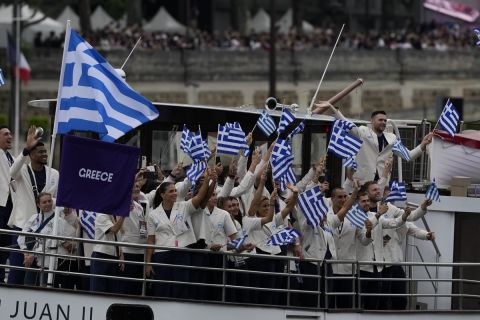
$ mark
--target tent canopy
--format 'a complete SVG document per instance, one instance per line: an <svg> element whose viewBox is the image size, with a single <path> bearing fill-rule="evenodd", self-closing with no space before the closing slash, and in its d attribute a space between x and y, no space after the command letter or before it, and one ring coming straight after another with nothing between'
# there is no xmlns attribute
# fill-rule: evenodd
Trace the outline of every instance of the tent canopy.
<svg viewBox="0 0 480 320"><path fill-rule="evenodd" d="M279 33L288 33L289 29L293 26L293 11L290 7L287 11L276 23L276 25L278 28ZM304 20L302 22L302 26L303 32L309 33L313 32L314 28L310 23Z"/></svg>
<svg viewBox="0 0 480 320"><path fill-rule="evenodd" d="M162 31L170 33L174 33L185 34L187 28L179 22L169 14L167 10L162 6L156 14L149 23L145 24L143 28L146 31Z"/></svg>
<svg viewBox="0 0 480 320"><path fill-rule="evenodd" d="M261 8L249 22L248 25L248 30L251 31L258 33L267 32L269 32L270 28L270 17L268 13L262 8Z"/></svg>
<svg viewBox="0 0 480 320"><path fill-rule="evenodd" d="M70 6L66 6L62 12L58 17L58 18L55 20L63 25L66 25L67 20L70 20L70 24L73 29L78 30L80 29L80 21L79 17L75 12Z"/></svg>
<svg viewBox="0 0 480 320"><path fill-rule="evenodd" d="M91 17L91 22L92 30L100 30L104 28L112 22L114 21L112 17L105 11L101 5L98 5L93 13Z"/></svg>

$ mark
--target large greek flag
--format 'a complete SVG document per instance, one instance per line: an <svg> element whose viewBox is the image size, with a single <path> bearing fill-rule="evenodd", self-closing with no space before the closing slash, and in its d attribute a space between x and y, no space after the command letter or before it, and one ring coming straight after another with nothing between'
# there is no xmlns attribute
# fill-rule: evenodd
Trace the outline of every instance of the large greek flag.
<svg viewBox="0 0 480 320"><path fill-rule="evenodd" d="M151 102L137 93L119 76L111 65L88 43L69 27L66 32L66 37L57 102L56 121L54 127L54 133L67 133L72 130L79 131L90 131L98 133L102 140L112 142L142 124L158 117L158 112Z"/></svg>

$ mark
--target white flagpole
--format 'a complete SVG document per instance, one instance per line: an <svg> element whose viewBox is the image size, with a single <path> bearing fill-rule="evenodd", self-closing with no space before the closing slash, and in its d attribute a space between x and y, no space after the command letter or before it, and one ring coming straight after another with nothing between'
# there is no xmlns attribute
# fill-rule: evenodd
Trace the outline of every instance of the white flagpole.
<svg viewBox="0 0 480 320"><path fill-rule="evenodd" d="M58 112L62 94L61 95L61 91L63 86L63 80L65 67L65 63L66 54L68 50L68 45L70 37L71 26L70 25L70 20L67 20L66 29L64 48L63 52L61 69L58 90L56 106L52 136L51 141L49 162L48 165L51 169L53 161L55 145L56 137L58 126ZM55 257L50 257L48 270L50 271L48 275L47 286L53 286L53 278L54 274L50 273L55 269L57 258ZM55 206L55 215L53 223L53 234L55 237L58 233L58 221L60 214L59 207ZM48 170L46 184L48 187L50 179L51 170Z"/></svg>
<svg viewBox="0 0 480 320"><path fill-rule="evenodd" d="M314 103L320 88L325 75L328 68L330 62L333 56L335 50L340 38L345 25L346 24L343 24L337 38L329 58L326 65L319 83L315 93L313 97L312 98L311 102L307 111L308 114L311 115L313 106Z"/></svg>
<svg viewBox="0 0 480 320"><path fill-rule="evenodd" d="M123 70L123 69L133 52L136 48L137 46L140 42L142 38L140 35L140 38L139 38L134 46L130 52L126 59L122 65L120 69Z"/></svg>
<svg viewBox="0 0 480 320"><path fill-rule="evenodd" d="M21 62L20 39L20 33L21 13L22 5L17 5L17 15L15 18L15 23L16 33L15 38L16 46L15 50L16 64L14 72L15 74L15 104L14 108L15 112L14 123L14 156L16 157L19 152L19 143L20 119L20 66Z"/></svg>

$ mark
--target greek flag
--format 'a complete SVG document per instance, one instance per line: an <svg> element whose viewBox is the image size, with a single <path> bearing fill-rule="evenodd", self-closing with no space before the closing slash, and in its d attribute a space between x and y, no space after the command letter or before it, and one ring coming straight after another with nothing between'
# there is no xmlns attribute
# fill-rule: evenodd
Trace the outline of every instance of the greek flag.
<svg viewBox="0 0 480 320"><path fill-rule="evenodd" d="M217 145L217 153L224 154L237 155L241 149L245 150L249 150L249 148L245 138L245 134L242 129L239 123L236 122L232 124L227 123L225 126L218 126ZM248 157L248 151L244 154Z"/></svg>
<svg viewBox="0 0 480 320"><path fill-rule="evenodd" d="M352 122L348 120L343 120L339 119L335 121L339 123L337 125L343 129L343 130L348 131L357 126Z"/></svg>
<svg viewBox="0 0 480 320"><path fill-rule="evenodd" d="M180 142L180 149L187 154L189 154L192 140L192 134L185 124L184 124L182 132L182 134Z"/></svg>
<svg viewBox="0 0 480 320"><path fill-rule="evenodd" d="M434 201L440 202L440 198L438 189L436 185L435 178L428 188L425 197L428 199L430 199Z"/></svg>
<svg viewBox="0 0 480 320"><path fill-rule="evenodd" d="M343 120L336 120L333 126L331 135L328 147L328 151L331 151L341 158L346 159L351 158L357 155L360 149L362 144L362 140L346 132L341 121Z"/></svg>
<svg viewBox="0 0 480 320"><path fill-rule="evenodd" d="M195 186L197 181L202 175L207 167L207 164L203 161L201 162L195 162L191 164L187 170L186 174L188 178L191 182L193 187Z"/></svg>
<svg viewBox="0 0 480 320"><path fill-rule="evenodd" d="M206 160L209 159L212 153L212 152L209 147L208 144L207 139L203 140L204 151L205 153L205 158Z"/></svg>
<svg viewBox="0 0 480 320"><path fill-rule="evenodd" d="M364 221L369 218L368 217L367 213L363 211L364 210L357 205L359 204L355 204L348 212L346 216L351 223L356 227L359 228L363 228L364 226Z"/></svg>
<svg viewBox="0 0 480 320"><path fill-rule="evenodd" d="M456 132L459 119L459 115L454 106L450 101L450 99L449 99L446 104L438 121L444 130L448 132L450 136L454 136Z"/></svg>
<svg viewBox="0 0 480 320"><path fill-rule="evenodd" d="M294 184L296 183L296 177L293 171L292 166L294 158L291 147L287 139L277 139L276 145L274 147L272 151L272 155L270 161L272 167L272 171L273 179L280 182L280 187L283 192L289 183Z"/></svg>
<svg viewBox="0 0 480 320"><path fill-rule="evenodd" d="M64 134L73 130L78 131L90 131L98 133L102 140L112 142L133 129L145 123L158 117L158 112L151 102L137 93L119 76L111 65L89 44L74 31L68 27L66 34L64 58L61 71L60 88L58 92L57 105L54 128L54 133Z"/></svg>
<svg viewBox="0 0 480 320"><path fill-rule="evenodd" d="M267 245L279 246L291 244L295 243L295 240L301 236L300 232L292 228L285 228L280 231L272 235L270 239L267 241Z"/></svg>
<svg viewBox="0 0 480 320"><path fill-rule="evenodd" d="M305 127L305 120L304 120L288 135L287 139L291 139L295 134L302 133L304 131Z"/></svg>
<svg viewBox="0 0 480 320"><path fill-rule="evenodd" d="M249 235L245 235L245 236L237 238L231 241L229 241L228 240L227 247L237 249L235 250L240 250L242 247L245 241L248 236Z"/></svg>
<svg viewBox="0 0 480 320"><path fill-rule="evenodd" d="M408 161L411 159L409 150L403 145L400 139L397 139L394 144L392 148L393 153L398 156L400 156L403 160Z"/></svg>
<svg viewBox="0 0 480 320"><path fill-rule="evenodd" d="M479 46L480 46L480 29L478 28L474 28L473 30L477 38L477 40L476 45Z"/></svg>
<svg viewBox="0 0 480 320"><path fill-rule="evenodd" d="M206 154L204 142L204 141L199 130L195 135L192 136L192 138L190 146L189 154L193 161L204 161L207 159Z"/></svg>
<svg viewBox="0 0 480 320"><path fill-rule="evenodd" d="M83 229L87 235L89 239L95 239L95 223L96 213L92 211L80 210L80 224Z"/></svg>
<svg viewBox="0 0 480 320"><path fill-rule="evenodd" d="M268 113L266 110L264 110L257 121L257 125L265 135L267 137L268 137L277 129L275 123L273 119Z"/></svg>
<svg viewBox="0 0 480 320"><path fill-rule="evenodd" d="M390 188L390 192L387 197L386 196L385 202L406 201L407 199L405 184L405 183L401 182L397 182L395 180L391 182Z"/></svg>
<svg viewBox="0 0 480 320"><path fill-rule="evenodd" d="M284 174L286 174L288 169L292 166L294 158L294 154L290 154L285 156L276 158L271 160L272 170L273 179L275 180L279 180Z"/></svg>
<svg viewBox="0 0 480 320"><path fill-rule="evenodd" d="M286 171L283 176L280 177L280 189L281 191L285 191L287 189L287 185L290 184L295 185L296 183L296 176L293 170L291 165Z"/></svg>
<svg viewBox="0 0 480 320"><path fill-rule="evenodd" d="M283 108L283 110L280 121L279 126L277 130L278 134L279 134L283 133L288 125L292 123L295 119L295 117L288 108Z"/></svg>
<svg viewBox="0 0 480 320"><path fill-rule="evenodd" d="M343 167L350 168L351 168L356 171L358 169L358 165L355 159L355 157L350 157L352 158L342 159L342 163Z"/></svg>
<svg viewBox="0 0 480 320"><path fill-rule="evenodd" d="M292 154L292 150L288 140L278 138L274 147L272 151L272 158L275 159L279 157L283 157Z"/></svg>
<svg viewBox="0 0 480 320"><path fill-rule="evenodd" d="M6 85L5 84L5 79L3 74L3 70L1 68L0 70L0 86Z"/></svg>
<svg viewBox="0 0 480 320"><path fill-rule="evenodd" d="M298 202L300 208L306 219L308 224L314 228L319 225L328 212L328 206L324 199L319 186L314 187L300 194Z"/></svg>

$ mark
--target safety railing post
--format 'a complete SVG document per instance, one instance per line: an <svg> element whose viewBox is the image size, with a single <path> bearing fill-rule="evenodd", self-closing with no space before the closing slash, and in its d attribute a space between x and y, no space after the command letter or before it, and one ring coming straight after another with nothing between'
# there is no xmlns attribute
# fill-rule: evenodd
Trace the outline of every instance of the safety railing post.
<svg viewBox="0 0 480 320"><path fill-rule="evenodd" d="M324 278L324 308L326 308L326 310L329 306L328 303L328 299L329 297L327 293L328 293L328 272L327 263L325 259L323 264Z"/></svg>
<svg viewBox="0 0 480 320"><path fill-rule="evenodd" d="M459 303L459 310L463 310L463 297L464 293L463 275L463 266L459 266Z"/></svg>
<svg viewBox="0 0 480 320"><path fill-rule="evenodd" d="M226 302L226 255L222 253L222 302Z"/></svg>
<svg viewBox="0 0 480 320"><path fill-rule="evenodd" d="M408 303L410 311L414 309L413 302L413 266L411 265L409 265L409 286L408 294L409 300L408 298L409 303Z"/></svg>
<svg viewBox="0 0 480 320"><path fill-rule="evenodd" d="M44 267L46 260L46 238L43 238L42 241L42 262L40 268L40 286L45 286L43 279L44 279L44 275L45 267ZM50 258L52 258L51 256ZM53 283L52 284L53 286Z"/></svg>
<svg viewBox="0 0 480 320"><path fill-rule="evenodd" d="M362 296L361 291L361 284L360 267L359 263L357 260L356 267L356 271L357 271L356 275L357 283L357 303L358 309L361 309L362 307L361 301Z"/></svg>

